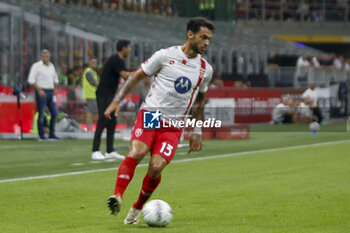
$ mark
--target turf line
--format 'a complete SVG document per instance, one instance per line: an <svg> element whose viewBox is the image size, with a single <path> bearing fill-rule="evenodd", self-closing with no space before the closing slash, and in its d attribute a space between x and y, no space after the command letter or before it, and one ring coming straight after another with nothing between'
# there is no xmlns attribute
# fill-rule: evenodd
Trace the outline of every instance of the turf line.
<svg viewBox="0 0 350 233"><path fill-rule="evenodd" d="M243 152L238 152L218 155L198 157L196 158L191 158L178 160L174 160L170 163L180 163L187 162L204 160L220 158L237 156L246 155L257 153L273 152L277 151L294 149L298 149L314 147L346 143L350 142L350 140L337 140L339 141L334 141L318 143L301 145L293 146L281 147L277 148L265 149L256 150ZM63 173L46 175L29 177L15 178L10 179L0 180L0 183L5 183L21 181L30 180L42 179L59 177L77 175L92 173L116 170L116 166L112 168L98 169L82 171ZM142 167L148 166L148 163L142 163L137 166Z"/></svg>

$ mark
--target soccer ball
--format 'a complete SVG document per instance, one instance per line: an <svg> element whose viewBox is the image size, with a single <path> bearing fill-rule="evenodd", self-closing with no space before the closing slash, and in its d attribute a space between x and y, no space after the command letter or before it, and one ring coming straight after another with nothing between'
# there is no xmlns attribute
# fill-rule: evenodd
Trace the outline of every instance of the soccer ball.
<svg viewBox="0 0 350 233"><path fill-rule="evenodd" d="M145 205L142 210L143 216L144 221L150 226L160 227L164 227L168 225L172 219L172 210L169 204L164 201L160 200L152 200L145 204Z"/></svg>
<svg viewBox="0 0 350 233"><path fill-rule="evenodd" d="M309 127L310 131L314 132L318 132L320 129L320 124L317 122L313 122L311 123L310 123Z"/></svg>

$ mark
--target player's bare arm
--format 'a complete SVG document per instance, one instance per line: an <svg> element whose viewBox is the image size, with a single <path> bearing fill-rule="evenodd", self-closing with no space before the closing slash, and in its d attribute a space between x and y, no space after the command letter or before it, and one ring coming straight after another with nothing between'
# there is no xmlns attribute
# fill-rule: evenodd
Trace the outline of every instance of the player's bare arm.
<svg viewBox="0 0 350 233"><path fill-rule="evenodd" d="M204 120L204 116L205 98L205 93L203 93L199 92L197 96L196 100L192 108L192 118L196 119L197 120ZM190 148L188 152L189 153L192 151L200 151L202 148L201 132L199 132L195 130L192 134L190 138Z"/></svg>
<svg viewBox="0 0 350 233"><path fill-rule="evenodd" d="M121 88L114 100L107 108L104 114L107 119L111 119L110 113L111 115L114 111L115 116L118 116L119 110L120 109L119 104L121 101L125 96L127 94L137 85L140 80L148 76L146 75L140 66L135 72L131 73L131 74L125 83Z"/></svg>

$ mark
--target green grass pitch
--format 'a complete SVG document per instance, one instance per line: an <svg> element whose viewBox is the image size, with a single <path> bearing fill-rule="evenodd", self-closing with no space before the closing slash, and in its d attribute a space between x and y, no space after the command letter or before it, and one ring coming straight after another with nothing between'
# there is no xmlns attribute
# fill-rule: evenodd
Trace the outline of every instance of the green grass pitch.
<svg viewBox="0 0 350 233"><path fill-rule="evenodd" d="M110 216L106 207L106 199L113 193L116 176L116 168L120 162L116 161L91 163L90 156L91 140L65 140L61 142L39 142L35 140L13 141L0 141L0 232L83 232L102 232L171 232L188 233L193 232L226 233L278 233L311 233L315 232L334 233L350 233L350 132L322 132L317 135L312 135L308 132L252 132L250 140L220 141L204 141L203 152L187 155L186 149L179 149L174 160L163 172L162 182L151 198L164 200L170 204L174 211L173 221L165 228L150 228L142 221L137 225L124 225L123 221L129 208L138 196L143 178L147 170L148 156L136 170L135 175L124 196L123 208L119 216ZM116 141L115 146L127 146L128 142ZM33 177L26 180L17 180L25 177Z"/></svg>

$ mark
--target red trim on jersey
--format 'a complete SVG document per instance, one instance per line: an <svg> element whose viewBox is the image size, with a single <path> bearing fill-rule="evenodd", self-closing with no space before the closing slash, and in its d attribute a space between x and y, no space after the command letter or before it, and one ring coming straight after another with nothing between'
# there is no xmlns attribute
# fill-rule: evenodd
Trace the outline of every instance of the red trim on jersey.
<svg viewBox="0 0 350 233"><path fill-rule="evenodd" d="M206 65L205 61L202 58L200 59L201 63L200 73L199 76L198 81L195 88L194 88L192 93L191 96L190 101L188 105L185 113L183 118L184 118L188 111L192 103L194 94L201 83L203 79L203 77L205 73Z"/></svg>

